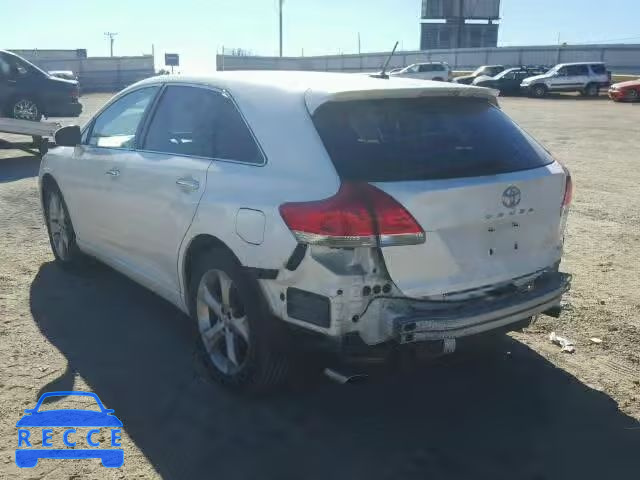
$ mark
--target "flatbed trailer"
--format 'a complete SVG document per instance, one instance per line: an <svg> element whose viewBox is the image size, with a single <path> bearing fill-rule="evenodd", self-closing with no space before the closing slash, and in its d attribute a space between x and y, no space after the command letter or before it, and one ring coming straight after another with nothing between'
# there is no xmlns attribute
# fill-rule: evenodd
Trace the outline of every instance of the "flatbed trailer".
<svg viewBox="0 0 640 480"><path fill-rule="evenodd" d="M4 143L10 146L2 148L16 148L31 153L35 153L34 149L41 154L47 153L48 139L53 138L55 133L62 125L57 122L51 122L23 120L0 117L0 133L5 133L28 136L32 137L32 141L30 144L26 142L10 142L0 138L0 144Z"/></svg>

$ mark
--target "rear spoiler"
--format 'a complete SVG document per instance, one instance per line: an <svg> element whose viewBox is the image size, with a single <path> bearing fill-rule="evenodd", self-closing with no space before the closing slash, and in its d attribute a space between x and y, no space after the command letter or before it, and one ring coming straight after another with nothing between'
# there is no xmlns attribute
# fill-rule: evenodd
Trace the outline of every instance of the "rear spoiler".
<svg viewBox="0 0 640 480"><path fill-rule="evenodd" d="M310 89L305 92L305 103L310 114L314 113L320 105L329 102L338 102L358 100L378 99L413 98L432 97L436 98L449 97L459 97L482 98L486 99L491 105L498 106L497 97L500 91L488 88L467 86L439 86L426 88L420 87L391 88L369 89L364 90L324 91L319 92Z"/></svg>

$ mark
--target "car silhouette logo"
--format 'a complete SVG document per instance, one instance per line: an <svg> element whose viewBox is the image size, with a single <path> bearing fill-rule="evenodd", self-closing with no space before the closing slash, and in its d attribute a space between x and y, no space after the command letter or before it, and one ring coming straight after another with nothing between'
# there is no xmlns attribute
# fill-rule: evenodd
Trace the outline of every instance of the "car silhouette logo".
<svg viewBox="0 0 640 480"><path fill-rule="evenodd" d="M114 468L122 466L124 459L124 453L122 448L97 448L101 444L93 438L101 431L97 429L88 430L86 437L88 445L95 448L75 449L76 442L71 442L71 434L77 436L76 427L105 427L111 430L110 438L112 447L120 447L120 437L122 422L113 414L114 410L105 408L97 395L91 392L61 391L59 392L47 392L42 395L33 409L25 409L26 414L15 424L18 429L18 448L15 452L15 460L18 467L25 468L34 467L40 458L67 459L76 459L97 458L101 459L103 466ZM76 396L93 397L101 411L82 409L65 409L38 411L46 398L56 396ZM65 448L53 448L52 437L54 432L49 428L42 427L67 427L62 437ZM41 428L42 438L42 448L31 448L30 435Z"/></svg>
<svg viewBox="0 0 640 480"><path fill-rule="evenodd" d="M507 208L511 209L516 207L520 203L521 199L521 192L519 188L512 185L505 190L502 195L502 204Z"/></svg>

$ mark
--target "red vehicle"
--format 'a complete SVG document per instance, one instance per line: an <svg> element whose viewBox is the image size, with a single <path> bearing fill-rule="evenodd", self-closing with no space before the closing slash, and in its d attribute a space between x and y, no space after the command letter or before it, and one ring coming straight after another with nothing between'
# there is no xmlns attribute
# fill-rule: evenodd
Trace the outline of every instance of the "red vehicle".
<svg viewBox="0 0 640 480"><path fill-rule="evenodd" d="M635 80L629 81L613 84L610 88L608 92L610 98L615 101L624 101L622 100L635 101L640 99L640 78Z"/></svg>

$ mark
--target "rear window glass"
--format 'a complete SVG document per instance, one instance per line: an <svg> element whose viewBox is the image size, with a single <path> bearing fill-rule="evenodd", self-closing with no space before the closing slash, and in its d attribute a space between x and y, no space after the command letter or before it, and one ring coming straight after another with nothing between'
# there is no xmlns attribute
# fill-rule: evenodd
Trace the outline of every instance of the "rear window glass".
<svg viewBox="0 0 640 480"><path fill-rule="evenodd" d="M358 181L392 181L442 179L490 175L536 168L549 164L553 161L546 152L499 109L480 99L449 98L445 99L411 98L340 102L330 102L320 106L314 115L314 124L338 173L343 179Z"/></svg>
<svg viewBox="0 0 640 480"><path fill-rule="evenodd" d="M596 74L604 74L606 71L606 69L604 65L600 64L594 64L596 65L591 65L591 68L595 75Z"/></svg>

